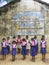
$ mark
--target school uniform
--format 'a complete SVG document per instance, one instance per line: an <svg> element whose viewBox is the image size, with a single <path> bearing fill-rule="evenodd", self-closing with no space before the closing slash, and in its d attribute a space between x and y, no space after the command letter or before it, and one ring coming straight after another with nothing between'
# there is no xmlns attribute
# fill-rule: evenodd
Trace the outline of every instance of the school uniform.
<svg viewBox="0 0 49 65"><path fill-rule="evenodd" d="M27 53L26 46L26 42L23 42L22 40L22 54L24 57Z"/></svg>
<svg viewBox="0 0 49 65"><path fill-rule="evenodd" d="M13 56L16 55L17 51L16 53L16 44L12 44L12 54Z"/></svg>
<svg viewBox="0 0 49 65"><path fill-rule="evenodd" d="M30 53L31 56L35 56L36 54L35 42L33 41L31 41L30 44L31 44Z"/></svg>
<svg viewBox="0 0 49 65"><path fill-rule="evenodd" d="M7 49L6 42L2 42L2 48L1 53L2 55L6 55L7 53Z"/></svg>
<svg viewBox="0 0 49 65"><path fill-rule="evenodd" d="M17 40L15 39L12 40L16 42L17 45ZM16 44L16 48L17 50L17 46Z"/></svg>
<svg viewBox="0 0 49 65"><path fill-rule="evenodd" d="M44 41L42 42L41 40L40 44L41 48L40 52L43 54L47 53L46 52L46 41Z"/></svg>
<svg viewBox="0 0 49 65"><path fill-rule="evenodd" d="M7 55L10 50L10 44L9 46L10 40L8 40L6 41L7 49Z"/></svg>
<svg viewBox="0 0 49 65"><path fill-rule="evenodd" d="M38 50L38 40L36 39L34 39L35 45L36 53Z"/></svg>

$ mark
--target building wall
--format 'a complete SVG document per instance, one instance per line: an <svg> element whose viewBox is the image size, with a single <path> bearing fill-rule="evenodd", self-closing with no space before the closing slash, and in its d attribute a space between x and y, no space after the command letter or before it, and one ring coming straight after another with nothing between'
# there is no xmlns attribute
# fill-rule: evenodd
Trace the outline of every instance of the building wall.
<svg viewBox="0 0 49 65"><path fill-rule="evenodd" d="M15 25L12 17L16 15L15 14L26 11L30 11L34 12L32 11L37 12L41 12L44 16L44 34L47 41L47 52L49 52L49 8L47 11L47 7L38 3L33 1L34 2L30 1L32 2L29 1L27 2L23 1L25 2L21 1L23 2L17 3L14 5L13 6L15 7L10 10L10 8L6 14L4 13L3 12L1 16L0 17L0 41L3 37L12 36L16 34L14 32L17 32L17 30L19 28L15 27ZM39 35L37 36L38 38L40 44L40 40L42 35ZM35 35L31 35L31 37L29 34L29 39ZM24 37L26 36L21 36ZM33 4L32 5L32 3L33 3ZM41 30L41 32L42 32L42 31ZM16 31L15 31L15 30L16 30Z"/></svg>

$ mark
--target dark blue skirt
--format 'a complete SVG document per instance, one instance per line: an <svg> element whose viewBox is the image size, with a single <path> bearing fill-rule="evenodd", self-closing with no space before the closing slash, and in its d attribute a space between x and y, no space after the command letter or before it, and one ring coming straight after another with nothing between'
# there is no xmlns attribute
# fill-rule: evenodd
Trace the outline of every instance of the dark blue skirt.
<svg viewBox="0 0 49 65"><path fill-rule="evenodd" d="M35 47L37 53L38 49L38 43Z"/></svg>
<svg viewBox="0 0 49 65"><path fill-rule="evenodd" d="M27 53L26 46L22 46L22 55L24 55L24 57Z"/></svg>
<svg viewBox="0 0 49 65"><path fill-rule="evenodd" d="M36 51L35 46L31 46L30 53L31 56L35 56L36 55Z"/></svg>
<svg viewBox="0 0 49 65"><path fill-rule="evenodd" d="M6 55L7 53L7 47L4 48L3 46L1 52L2 55Z"/></svg>
<svg viewBox="0 0 49 65"><path fill-rule="evenodd" d="M16 55L17 51L16 53L16 48L13 48L12 51L12 55Z"/></svg>
<svg viewBox="0 0 49 65"><path fill-rule="evenodd" d="M7 46L7 54L10 50L10 46Z"/></svg>
<svg viewBox="0 0 49 65"><path fill-rule="evenodd" d="M43 54L47 53L46 52L46 48L41 48L40 52Z"/></svg>

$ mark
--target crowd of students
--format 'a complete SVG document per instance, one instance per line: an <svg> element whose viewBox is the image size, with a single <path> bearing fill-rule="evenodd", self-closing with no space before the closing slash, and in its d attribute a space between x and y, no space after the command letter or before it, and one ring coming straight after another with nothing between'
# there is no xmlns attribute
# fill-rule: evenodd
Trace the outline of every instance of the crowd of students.
<svg viewBox="0 0 49 65"><path fill-rule="evenodd" d="M26 55L29 55L29 52L32 57L32 61L36 62L35 61L35 57L38 53L39 46L38 43L39 45L38 40L36 34L33 39L32 37L30 41L27 34L26 38L22 38L22 40L20 35L19 34L17 40L15 36L13 36L12 43L11 45L10 41L10 37L7 37L7 39L5 38L2 39L1 46L2 47L1 51L2 59L5 60L6 59L6 55L8 55L11 51L12 59L12 61L14 61L17 54L22 54L23 56L23 60L27 59L26 58ZM46 48L46 42L44 34L41 38L40 43L40 52L42 55L42 61L46 62L45 61ZM10 52L10 44L12 48L12 49Z"/></svg>

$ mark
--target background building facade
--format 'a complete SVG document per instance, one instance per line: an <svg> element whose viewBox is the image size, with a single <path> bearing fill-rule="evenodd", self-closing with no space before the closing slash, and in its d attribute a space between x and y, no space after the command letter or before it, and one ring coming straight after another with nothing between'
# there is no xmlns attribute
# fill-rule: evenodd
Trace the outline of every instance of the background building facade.
<svg viewBox="0 0 49 65"><path fill-rule="evenodd" d="M20 35L23 37L24 35L24 38L27 34L29 37L30 38L35 35L37 35L40 42L40 39L43 34L44 35L45 35L47 42L48 47L47 48L47 52L49 52L48 50L49 48L49 43L48 45L49 41L49 10L47 6L45 5L43 5L37 2L30 0L31 1L27 0L28 1L24 0L21 0L21 2L16 3L11 7L14 7L10 10L9 8L7 13L2 13L2 15L0 17L0 38L4 37L3 36L7 37L8 36L12 36L17 35L15 36Z"/></svg>

